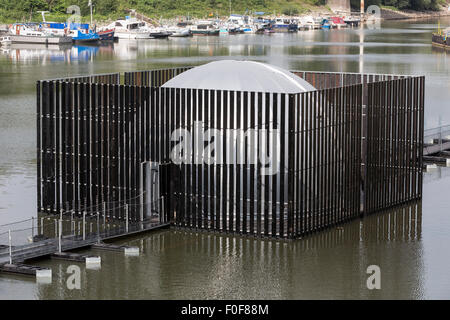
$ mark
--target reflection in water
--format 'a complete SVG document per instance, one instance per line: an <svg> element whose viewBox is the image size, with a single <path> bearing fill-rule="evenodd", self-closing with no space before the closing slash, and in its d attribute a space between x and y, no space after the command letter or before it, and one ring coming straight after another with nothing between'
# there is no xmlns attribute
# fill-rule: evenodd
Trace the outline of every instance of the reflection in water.
<svg viewBox="0 0 450 320"><path fill-rule="evenodd" d="M3 47L0 52L12 63L28 63L33 64L38 63L41 65L50 65L54 63L61 62L71 63L77 61L88 61L94 57L99 51L107 52L108 50L112 52L113 48L112 45L106 46L79 46L81 45L73 46L69 45L59 46L51 46L36 44L14 44L7 47Z"/></svg>
<svg viewBox="0 0 450 320"><path fill-rule="evenodd" d="M288 298L423 298L421 273L423 268L422 253L420 246L422 215L420 202L378 215L373 215L303 239L292 241L279 241L223 235L213 233L170 230L127 241L126 244L139 246L142 253L138 258L124 258L116 253L102 253L102 268L98 271L82 270L82 290L67 290L65 284L67 263L51 263L54 270L53 285L37 285L36 297L40 299L102 298L109 299L140 298L195 298L246 298L251 299ZM382 291L371 291L366 289L366 268L373 263L379 265L382 272Z"/></svg>
<svg viewBox="0 0 450 320"><path fill-rule="evenodd" d="M424 182L423 182L425 185L433 182L436 180L447 178L447 180L450 176L450 171L448 168L439 166L435 169L431 169L427 172L424 175Z"/></svg>

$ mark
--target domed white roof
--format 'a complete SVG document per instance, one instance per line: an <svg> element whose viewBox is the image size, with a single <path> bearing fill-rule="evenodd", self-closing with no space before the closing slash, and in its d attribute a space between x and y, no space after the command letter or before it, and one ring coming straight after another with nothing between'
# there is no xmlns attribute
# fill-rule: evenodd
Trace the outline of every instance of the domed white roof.
<svg viewBox="0 0 450 320"><path fill-rule="evenodd" d="M222 60L205 64L188 70L182 73L165 83L162 87L177 88L204 89L223 90L242 91L265 92L290 93L298 93L317 90L305 80L290 72L281 68L263 63L250 61Z"/></svg>

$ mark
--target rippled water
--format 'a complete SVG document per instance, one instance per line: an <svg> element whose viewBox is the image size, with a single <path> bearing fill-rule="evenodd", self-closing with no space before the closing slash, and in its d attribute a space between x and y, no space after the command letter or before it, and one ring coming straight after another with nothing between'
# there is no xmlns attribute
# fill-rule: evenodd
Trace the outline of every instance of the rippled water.
<svg viewBox="0 0 450 320"><path fill-rule="evenodd" d="M37 284L34 279L0 275L0 298L54 299L71 298L373 298L450 298L450 260L448 246L450 239L450 204L446 198L450 185L450 173L444 169L425 175L424 195L422 203L352 222L341 227L297 241L285 242L170 230L152 233L140 238L128 239L125 243L140 246L142 256L125 258L121 254L101 252L102 270L82 270L82 290L68 290L65 284L67 263L44 260L34 263L53 267L53 284ZM450 53L431 46L431 32L437 28L437 20L408 22L386 22L378 29L358 29L304 32L296 34L250 35L124 42L104 47L75 46L71 48L54 49L35 46L13 46L8 50L0 49L0 224L29 217L36 213L35 80L83 74L118 72L198 64L217 59L248 59L266 62L289 69L381 73L422 74L426 76L425 128L450 123ZM367 265L379 264L382 274L382 290L369 291L365 286ZM450 25L449 18L441 20L441 26Z"/></svg>

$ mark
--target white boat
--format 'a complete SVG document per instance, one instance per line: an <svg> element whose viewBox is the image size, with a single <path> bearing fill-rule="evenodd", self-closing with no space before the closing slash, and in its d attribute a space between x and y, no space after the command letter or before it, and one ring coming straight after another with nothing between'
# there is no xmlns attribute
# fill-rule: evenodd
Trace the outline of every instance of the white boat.
<svg viewBox="0 0 450 320"><path fill-rule="evenodd" d="M0 38L0 42L1 46L8 46L12 44L12 41L10 37L9 36L5 36Z"/></svg>
<svg viewBox="0 0 450 320"><path fill-rule="evenodd" d="M138 20L134 18L123 20L118 20L105 27L99 30L106 30L115 29L115 37L118 37L120 39L151 39L150 31L146 23L143 21Z"/></svg>
<svg viewBox="0 0 450 320"><path fill-rule="evenodd" d="M344 16L343 19L347 25L352 26L358 26L360 23L360 18L355 16Z"/></svg>
<svg viewBox="0 0 450 320"><path fill-rule="evenodd" d="M50 35L46 33L41 31L38 31L34 25L22 23L15 23L9 26L9 34L13 35L22 36L42 37L46 37Z"/></svg>
<svg viewBox="0 0 450 320"><path fill-rule="evenodd" d="M225 25L228 30L228 32L235 33L255 33L256 29L256 28L253 23L253 19L251 17L247 16L232 14L225 23Z"/></svg>
<svg viewBox="0 0 450 320"><path fill-rule="evenodd" d="M316 18L312 16L304 16L299 18L301 25L308 29L312 30L316 29L320 29L322 25L322 18Z"/></svg>
<svg viewBox="0 0 450 320"><path fill-rule="evenodd" d="M34 25L22 23L16 23L9 26L10 40L14 43L25 43L48 44L67 44L72 43L72 37L68 36L54 36L44 32L38 31Z"/></svg>

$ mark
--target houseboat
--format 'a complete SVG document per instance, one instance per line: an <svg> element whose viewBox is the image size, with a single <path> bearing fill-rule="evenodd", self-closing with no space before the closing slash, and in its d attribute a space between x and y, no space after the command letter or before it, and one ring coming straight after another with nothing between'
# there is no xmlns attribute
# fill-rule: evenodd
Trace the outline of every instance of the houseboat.
<svg viewBox="0 0 450 320"><path fill-rule="evenodd" d="M10 39L12 43L24 43L47 44L68 44L72 43L72 37L64 35L62 36L57 36L38 30L38 25L36 24L17 23L9 25L9 31Z"/></svg>

